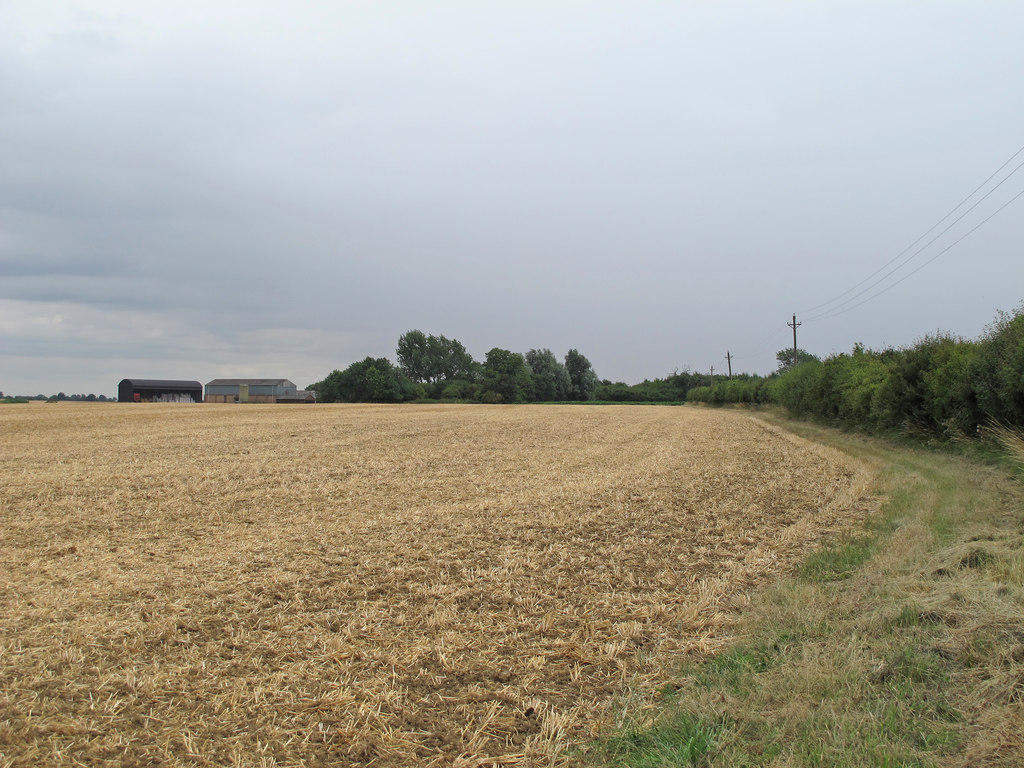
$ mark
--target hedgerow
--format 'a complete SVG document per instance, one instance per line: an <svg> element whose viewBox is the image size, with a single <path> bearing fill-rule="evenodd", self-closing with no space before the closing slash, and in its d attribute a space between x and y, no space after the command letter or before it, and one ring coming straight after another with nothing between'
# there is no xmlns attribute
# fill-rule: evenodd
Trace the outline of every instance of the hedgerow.
<svg viewBox="0 0 1024 768"><path fill-rule="evenodd" d="M978 340L967 340L945 332L927 336L907 347L870 350L858 344L848 353L837 354L820 361L808 362L771 377L750 377L741 381L727 380L689 390L689 400L718 405L729 403L775 403L800 416L812 416L843 425L877 432L898 430L949 438L973 434L989 421L1024 428L1024 304L1014 313L999 313Z"/></svg>

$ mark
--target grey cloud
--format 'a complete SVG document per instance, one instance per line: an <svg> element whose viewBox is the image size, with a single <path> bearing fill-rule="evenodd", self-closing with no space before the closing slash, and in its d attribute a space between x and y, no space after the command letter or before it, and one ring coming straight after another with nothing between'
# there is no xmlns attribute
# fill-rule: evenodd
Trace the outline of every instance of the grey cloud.
<svg viewBox="0 0 1024 768"><path fill-rule="evenodd" d="M731 349L743 370L771 371L780 340L770 335L792 312L852 286L914 239L1020 145L1021 104L1007 97L1024 74L1016 35L1024 16L1019 5L897 2L534 5L524 4L308 3L299 8L256 3L245 8L187 1L170 7L124 2L38 4L15 0L0 9L0 144L5 147L0 187L0 297L45 321L48 303L68 304L119 318L95 318L95 333L108 340L88 349L116 360L151 354L105 326L139 312L155 326L172 325L182 340L151 350L206 366L240 366L289 354L287 337L314 339L290 363L316 377L367 354L391 355L398 335L412 326L458 338L479 358L492 346L580 348L604 377L635 381L687 365L705 369ZM855 341L905 343L939 325L970 335L1019 298L1021 217L1008 213L863 312L802 328L809 350L843 350ZM73 388L37 355L18 373L33 388ZM59 325L37 348L56 360L61 350ZM960 301L935 303L955 288Z"/></svg>

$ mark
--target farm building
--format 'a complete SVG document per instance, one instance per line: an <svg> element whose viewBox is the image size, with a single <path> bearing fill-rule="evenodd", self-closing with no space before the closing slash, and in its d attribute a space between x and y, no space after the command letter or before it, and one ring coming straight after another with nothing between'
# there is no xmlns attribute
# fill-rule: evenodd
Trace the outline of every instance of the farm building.
<svg viewBox="0 0 1024 768"><path fill-rule="evenodd" d="M165 402L192 403L203 402L203 386L197 381L136 379L122 379L118 386L118 402Z"/></svg>
<svg viewBox="0 0 1024 768"><path fill-rule="evenodd" d="M298 390L294 395L279 396L277 400L278 403L293 403L297 404L306 403L311 404L316 402L316 395L314 391Z"/></svg>
<svg viewBox="0 0 1024 768"><path fill-rule="evenodd" d="M216 379L207 383L205 389L205 401L213 403L256 402L263 403L302 402L315 402L315 397L309 392L299 391L294 383L286 379Z"/></svg>

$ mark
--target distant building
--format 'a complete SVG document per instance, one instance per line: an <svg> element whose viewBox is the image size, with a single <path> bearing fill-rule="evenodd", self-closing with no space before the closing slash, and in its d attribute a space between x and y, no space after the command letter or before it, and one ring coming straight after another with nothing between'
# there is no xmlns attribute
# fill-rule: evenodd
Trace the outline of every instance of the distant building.
<svg viewBox="0 0 1024 768"><path fill-rule="evenodd" d="M302 403L311 404L316 402L316 393L312 391L302 390L297 390L296 394L292 396L279 396L276 403L291 403L300 404Z"/></svg>
<svg viewBox="0 0 1024 768"><path fill-rule="evenodd" d="M169 380L126 379L121 380L118 386L118 402L156 402L197 403L203 401L203 386L197 381Z"/></svg>
<svg viewBox="0 0 1024 768"><path fill-rule="evenodd" d="M277 403L315 402L315 397L312 392L300 391L294 383L286 379L216 379L205 384L205 401L211 403L231 403L240 402Z"/></svg>

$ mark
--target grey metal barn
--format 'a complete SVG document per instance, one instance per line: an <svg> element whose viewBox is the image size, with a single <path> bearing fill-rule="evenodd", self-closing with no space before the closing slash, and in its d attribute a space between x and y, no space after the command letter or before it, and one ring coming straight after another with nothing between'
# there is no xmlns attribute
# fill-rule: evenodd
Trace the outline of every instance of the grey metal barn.
<svg viewBox="0 0 1024 768"><path fill-rule="evenodd" d="M205 389L205 402L218 403L250 402L259 403L301 402L308 393L299 391L294 383L286 379L216 379L207 383Z"/></svg>
<svg viewBox="0 0 1024 768"><path fill-rule="evenodd" d="M203 401L203 388L199 381L140 379L126 379L121 380L118 386L118 402L159 402L198 403Z"/></svg>

